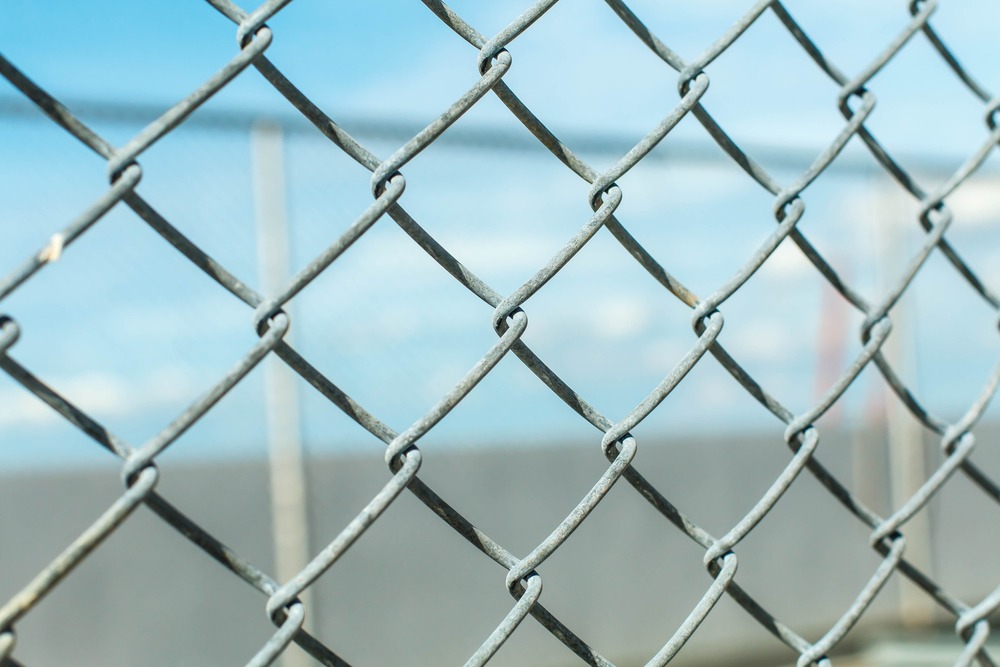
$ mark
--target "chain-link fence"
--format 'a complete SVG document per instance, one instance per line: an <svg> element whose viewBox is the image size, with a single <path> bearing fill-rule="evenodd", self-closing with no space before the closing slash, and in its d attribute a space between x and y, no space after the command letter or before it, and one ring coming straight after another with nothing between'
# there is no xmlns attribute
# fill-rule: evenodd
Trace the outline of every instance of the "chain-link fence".
<svg viewBox="0 0 1000 667"><path fill-rule="evenodd" d="M0 74L56 124L107 161L108 190L19 266L2 268L0 299L5 299L66 254L114 209L126 207L161 237L164 252L178 253L204 273L203 285L227 291L252 313L258 342L240 353L229 371L164 428L137 447L70 401L58 386L17 361L18 315L3 313L0 366L11 378L91 439L120 458L125 491L71 543L0 608L0 658L16 666L16 625L144 505L232 574L265 596L262 607L277 629L246 664L270 665L294 642L323 665L348 664L325 639L306 630L310 590L407 492L474 547L507 571L503 584L513 600L507 614L467 660L468 665L486 664L529 616L588 665L615 664L541 599L545 564L614 489L631 487L665 522L700 546L708 578L701 597L681 624L669 630L647 664L663 665L675 657L726 595L795 654L799 665L830 664L830 655L893 579L905 579L952 619L962 649L956 664L996 664L985 648L992 614L1000 604L1000 588L983 579L983 598L964 601L907 556L908 532L929 502L954 478L965 476L990 500L1000 503L1000 486L973 458L974 431L1000 381L997 368L958 420L938 416L885 353L895 337L893 313L932 257L945 259L969 291L995 314L999 299L946 234L955 218L948 202L980 172L1000 140L999 101L965 69L931 21L937 2L911 2L898 33L869 64L853 74L842 72L782 3L758 1L696 59L686 62L643 22L642 12L616 0L607 0L609 20L620 20L676 80L677 101L647 135L601 170L588 163L570 140L563 142L508 84L518 39L557 2L537 2L493 36L483 34L450 7L432 0L423 3L458 39L466 42L479 79L440 114L383 160L304 94L265 55L274 38L268 24L289 2L271 1L249 13L226 0L208 2L237 26L238 52L217 73L118 148L87 125L28 72L0 56ZM265 360L279 359L324 399L385 444L386 483L370 495L363 509L292 574L272 577L158 493L161 474L157 459ZM199 106L239 77L262 76L335 147L371 172L371 203L335 233L291 279L257 290L192 240L139 191L145 151L170 136ZM495 333L495 342L421 417L397 430L341 388L344 380L321 370L288 339L291 309L373 229L393 223L459 285L484 303L483 319ZM609 462L574 508L525 554L503 546L418 475L426 455L421 442L505 360L515 359L601 436L592 443ZM552 156L585 184L590 217L514 290L498 290L460 261L460 256L403 207L407 165L426 148L449 137L453 124L488 96L495 96ZM689 308L693 335L680 362L626 415L606 415L524 339L530 318L546 319L528 303L599 234L610 234L658 288ZM699 294L674 275L670 258L638 242L621 205L628 189L618 185L681 124L694 121L770 199L775 225L763 243L726 280ZM642 468L635 432L701 364L719 364L759 406L782 424L790 457L757 501L718 537L699 524L699 507L683 507ZM793 410L721 343L727 302L782 248L792 243L860 318L860 352L840 369L805 410ZM711 113L708 92L713 63L765 16L778 21L836 89L842 127L802 173L781 181L736 142ZM759 591L741 585L736 571L741 542L768 529L758 527L802 474L815 478L865 530L881 562L822 636L807 639L793 619L770 613ZM809 187L833 171L849 142L866 148L874 165L919 206L910 224L922 230L922 241L899 271L868 296L804 233ZM929 44L984 113L981 144L955 172L924 186L870 130L878 91L871 81L916 43ZM894 401L935 438L943 457L906 498L896 498L889 512L876 513L841 475L822 463L818 422L835 408L864 371L877 372L893 391ZM276 496L302 493L302 462L286 452L277 462L286 477L271 477ZM908 441L893 465L924 456L919 438ZM500 399L488 408L504 419L519 420ZM420 288L396 286L419 304ZM262 162L274 162L264 137ZM725 327L733 338L741 336L738 324ZM885 223L874 210L868 225ZM497 147L477 148L484 157Z"/></svg>

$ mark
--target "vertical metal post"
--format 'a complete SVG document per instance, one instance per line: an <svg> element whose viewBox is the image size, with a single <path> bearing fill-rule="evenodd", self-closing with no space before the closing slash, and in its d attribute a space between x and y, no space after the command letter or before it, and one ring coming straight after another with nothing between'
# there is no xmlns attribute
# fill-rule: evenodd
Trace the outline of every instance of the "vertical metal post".
<svg viewBox="0 0 1000 667"><path fill-rule="evenodd" d="M895 510L905 503L920 487L928 475L922 427L887 385L884 400L889 467L888 471L891 508ZM901 232L907 216L901 191L884 185L876 198L875 213L876 217L875 232L879 294L885 294L897 280L905 265L904 242ZM893 329L882 347L882 353L903 378L913 378L917 371L914 339L916 326L905 298L893 308ZM902 529L907 539L906 558L916 566L933 575L932 529L927 507L910 519ZM900 620L908 627L923 627L933 622L934 605L931 599L908 582L900 580Z"/></svg>
<svg viewBox="0 0 1000 667"><path fill-rule="evenodd" d="M306 565L309 559L308 508L295 374L279 359L272 355L264 360L266 416L275 568L276 579L282 583L288 581ZM258 260L261 289L265 296L274 295L290 276L290 255L285 211L285 174L283 164L283 136L280 126L272 123L257 123L251 130L251 143L254 207L257 230ZM285 667L297 667L312 664L304 653L290 649L283 654L282 663ZM314 619L308 589L299 596L307 611L305 627L311 629Z"/></svg>

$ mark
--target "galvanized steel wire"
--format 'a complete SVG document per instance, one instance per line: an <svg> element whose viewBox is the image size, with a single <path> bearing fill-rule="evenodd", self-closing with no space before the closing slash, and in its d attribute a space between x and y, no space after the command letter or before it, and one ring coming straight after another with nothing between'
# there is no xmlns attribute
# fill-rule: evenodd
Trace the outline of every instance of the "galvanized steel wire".
<svg viewBox="0 0 1000 667"><path fill-rule="evenodd" d="M652 32L624 1L606 0L614 13L677 78L678 101L653 129L608 169L600 172L554 134L505 81L517 48L511 43L558 1L537 1L494 36L483 34L442 1L423 0L428 9L469 46L469 64L480 78L436 118L384 160L359 143L290 81L265 55L273 37L267 22L289 2L271 0L248 12L228 0L208 1L236 26L237 53L198 88L118 148L105 140L13 63L0 56L0 74L55 123L107 161L108 190L74 220L55 232L46 246L0 277L0 301L13 293L119 205L129 208L168 244L251 310L259 342L237 355L230 371L164 429L137 447L116 436L15 360L19 329L15 313L0 315L0 369L120 460L125 491L83 533L0 608L0 660L15 665L16 624L143 504L222 566L266 596L262 606L277 629L254 656L233 656L234 663L270 665L293 641L324 665L348 665L332 648L302 629L307 610L299 599L407 490L487 557L508 571L504 583L514 603L466 664L484 665L529 615L589 665L614 664L542 604L543 565L616 485L628 484L668 522L704 549L703 563L710 577L702 598L646 664L663 666L677 654L725 594L795 653L799 666L832 664L829 657L892 576L907 578L952 617L963 650L957 665L996 664L984 647L990 629L988 618L1000 605L1000 586L981 600L961 600L906 559L905 525L958 472L968 477L988 498L1000 503L1000 486L969 458L976 441L972 432L1000 382L998 367L962 418L951 423L931 412L891 366L882 349L894 325L890 313L933 252L941 253L982 301L996 312L1000 301L945 236L954 218L946 199L976 173L1000 142L999 100L962 67L932 23L937 2L913 0L897 35L869 65L854 75L840 71L779 1L760 0L699 56L688 63ZM386 445L387 480L359 514L292 579L277 581L214 537L159 494L157 458L266 357L277 356L323 396ZM193 111L238 76L261 76L332 143L371 172L372 204L275 295L266 299L186 237L137 192L143 153L183 123ZM452 389L418 420L397 432L349 396L283 339L289 327L288 304L372 227L392 220L447 273L487 305L497 341ZM417 476L425 455L419 442L507 355L515 356L568 406L602 433L600 450L610 463L577 505L530 553L515 555L473 524ZM402 207L407 164L487 95L495 95L553 157L590 185L587 196L593 214L551 259L516 290L504 295L471 272ZM631 412L618 420L603 415L561 378L522 339L531 311L525 304L603 228L608 230L658 285L690 308L694 340L681 361ZM712 357L785 427L784 438L791 454L784 469L746 515L719 538L710 534L632 466L639 444L632 433L708 355ZM774 229L730 279L709 294L695 294L631 235L627 220L616 215L624 193L618 182L690 115L745 173L773 197ZM754 379L720 343L726 303L787 238L792 241L833 288L863 316L861 351L814 406L797 415ZM804 471L815 477L844 508L870 530L870 546L883 559L840 618L816 642L804 638L790 621L776 618L736 578L739 546ZM737 144L703 104L713 62L767 12L773 13L801 48L840 89L837 103L843 127L802 174L782 183ZM917 202L925 242L893 284L874 300L867 299L822 256L800 228L808 187L829 169L850 141L861 142L886 173ZM873 367L882 375L914 418L939 438L944 460L915 494L885 517L868 508L819 458L817 420L830 410L864 369ZM931 188L922 187L865 124L875 112L877 92L869 88L872 78L915 40L925 39L984 110L983 143L953 175Z"/></svg>

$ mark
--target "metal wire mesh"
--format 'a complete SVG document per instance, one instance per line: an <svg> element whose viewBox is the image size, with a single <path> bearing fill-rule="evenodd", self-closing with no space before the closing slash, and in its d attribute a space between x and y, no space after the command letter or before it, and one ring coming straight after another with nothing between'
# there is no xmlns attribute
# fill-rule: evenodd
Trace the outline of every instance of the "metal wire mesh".
<svg viewBox="0 0 1000 667"><path fill-rule="evenodd" d="M1000 309L1000 301L945 236L953 217L946 200L983 165L1000 140L999 101L964 69L930 22L937 3L914 1L901 31L870 64L852 77L832 63L780 2L758 1L696 59L687 63L655 35L623 1L606 0L616 16L677 76L678 102L646 136L605 171L598 171L552 133L504 80L512 65L511 43L557 2L539 0L494 36L484 35L441 1L423 0L429 10L471 47L480 80L385 160L374 155L308 98L265 57L273 34L267 24L288 2L272 0L248 13L227 0L208 1L237 26L238 53L215 74L118 149L1 55L0 73L59 126L107 160L108 190L37 252L0 279L0 300L7 297L63 253L119 203L132 210L171 247L253 311L258 340L212 388L140 447L126 443L14 359L20 331L14 314L0 316L0 368L104 448L121 458L125 492L71 544L0 608L0 658L15 666L15 625L143 504L229 571L266 596L265 611L278 629L246 664L269 665L294 641L323 665L347 665L334 649L302 629L307 610L299 598L356 543L404 491L410 492L477 549L508 571L504 584L514 600L509 612L468 660L469 665L485 664L529 615L588 665L613 664L540 602L544 564L616 485L629 485L668 522L704 549L703 563L710 576L704 595L646 664L662 665L675 656L726 594L797 655L798 666L831 664L828 654L842 641L892 576L907 578L953 618L963 649L957 664L996 664L984 647L990 628L988 616L1000 606L1000 587L981 600L965 601L949 593L905 557L905 524L959 471L989 498L1000 503L1000 486L970 459L975 441L972 431L1000 383L999 367L961 418L951 423L931 413L882 353L893 326L890 313L933 253L940 253L990 309ZM135 190L143 175L140 158L153 144L168 137L198 106L252 67L340 150L371 171L372 204L279 291L268 297L250 287L186 237ZM281 359L320 394L386 445L387 482L350 523L293 578L279 582L217 539L158 493L157 458L268 356ZM372 227L392 220L457 282L489 306L497 341L449 392L418 420L397 432L348 395L283 339L289 328L288 304ZM603 434L599 446L609 465L570 514L526 555L516 555L474 525L417 476L424 456L419 442L508 355L513 355L557 396ZM487 95L495 95L556 159L589 184L590 218L535 275L509 294L500 293L469 270L402 208L406 165ZM524 305L604 227L661 288L690 308L694 340L683 359L632 411L617 420L603 415L562 379L522 339L531 309ZM694 367L712 356L763 408L784 424L789 461L760 499L721 538L710 534L632 465L639 444L631 432L664 401ZM630 234L628 223L615 215L624 194L617 183L690 115L746 175L773 196L774 230L730 279L706 296L692 292ZM814 406L796 415L751 376L720 342L725 304L772 255L784 239L791 239L829 284L864 317L860 333L863 348ZM815 477L844 508L870 530L870 546L883 559L848 608L820 639L809 641L789 622L775 617L736 578L739 546L804 471ZM822 72L840 87L838 106L844 120L842 128L805 171L789 183L779 182L729 136L701 102L709 86L711 64L766 12L771 12ZM833 268L797 225L805 214L805 190L829 169L851 140L862 143L885 172L917 202L925 241L890 287L869 300ZM984 109L985 127L981 146L948 178L928 189L918 184L865 124L875 110L876 94L867 87L874 76L915 40L926 40ZM865 368L875 367L911 415L939 439L943 462L914 494L885 517L868 508L817 456L820 435L815 423L832 408Z"/></svg>

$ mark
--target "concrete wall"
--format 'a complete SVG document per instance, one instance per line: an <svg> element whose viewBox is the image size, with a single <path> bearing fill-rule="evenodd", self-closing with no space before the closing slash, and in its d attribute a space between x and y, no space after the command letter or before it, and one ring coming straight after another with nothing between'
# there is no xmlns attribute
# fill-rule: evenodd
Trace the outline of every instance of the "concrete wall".
<svg viewBox="0 0 1000 667"><path fill-rule="evenodd" d="M16 658L25 665L242 665L271 635L264 597L229 573L143 507L17 626ZM514 603L504 588L505 571L468 544L410 494L406 493L317 584L311 613L319 637L354 666L463 664ZM671 636L712 581L701 564L702 549L682 535L622 480L578 531L540 569L544 583L541 602L599 651L619 665L642 664ZM739 581L770 611L809 639L817 640L846 608L880 562L867 543L868 531L808 475L802 476L775 509L739 547ZM517 555L525 555L565 517L606 467L596 439L562 446L487 447L440 451L427 441L421 478L474 523ZM736 436L707 441L642 441L634 465L683 511L718 537L748 510L790 458L778 432L752 438ZM109 458L107 469L0 478L0 599L7 600L103 510L120 492L116 463ZM177 464L167 455L162 463L161 493L232 548L266 570L272 569L267 471L261 462ZM933 530L934 575L946 589L973 605L1000 582L998 507L959 474L928 508ZM312 551L329 542L389 478L380 450L369 455L309 461ZM723 599L674 664L749 664L755 657L793 662L793 655L727 597ZM817 455L876 511L888 512L885 450L878 438L823 436ZM579 665L572 654L529 617L491 663L498 665ZM899 601L896 576L851 637L895 624ZM995 429L978 429L975 460L996 478L1000 468Z"/></svg>

